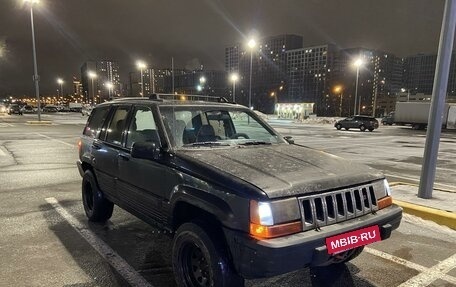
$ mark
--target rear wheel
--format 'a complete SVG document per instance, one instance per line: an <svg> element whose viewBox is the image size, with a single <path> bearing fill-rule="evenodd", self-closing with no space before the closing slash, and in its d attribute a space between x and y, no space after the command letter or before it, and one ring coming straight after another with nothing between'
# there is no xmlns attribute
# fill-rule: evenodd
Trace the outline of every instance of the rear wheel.
<svg viewBox="0 0 456 287"><path fill-rule="evenodd" d="M359 127L360 131L364 132L366 129L367 128L363 125L362 125Z"/></svg>
<svg viewBox="0 0 456 287"><path fill-rule="evenodd" d="M214 230L214 228L206 227L201 223L195 223L186 223L179 227L174 238L172 254L173 268L178 286L185 287L195 286L199 287L220 286L244 286L244 279L235 273L230 265L226 250L222 243L222 239L217 237L214 232L208 232L208 230Z"/></svg>
<svg viewBox="0 0 456 287"><path fill-rule="evenodd" d="M83 176L82 187L82 199L84 208L86 215L90 221L97 222L104 222L109 219L112 215L113 211L113 203L106 199L103 194L99 189L96 182L94 174L88 169Z"/></svg>
<svg viewBox="0 0 456 287"><path fill-rule="evenodd" d="M367 129L371 132L375 129L373 128L372 128Z"/></svg>

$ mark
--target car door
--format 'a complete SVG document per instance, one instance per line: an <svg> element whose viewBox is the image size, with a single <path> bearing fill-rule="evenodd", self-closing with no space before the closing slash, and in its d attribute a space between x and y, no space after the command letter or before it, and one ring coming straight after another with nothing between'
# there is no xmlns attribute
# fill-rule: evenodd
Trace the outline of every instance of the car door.
<svg viewBox="0 0 456 287"><path fill-rule="evenodd" d="M121 201L128 205L141 214L158 221L165 221L162 210L162 202L164 198L164 193L171 190L175 184L173 178L175 178L174 174L170 168L156 160L140 159L131 157L130 151L135 142L154 142L159 147L160 141L155 118L150 107L138 105L134 108L132 114L126 136L124 149L119 153L119 167L118 190Z"/></svg>
<svg viewBox="0 0 456 287"><path fill-rule="evenodd" d="M100 138L92 143L93 156L92 163L95 169L99 186L108 196L117 197L117 192L116 183L119 172L118 161L119 151L122 147L122 139L124 135L128 114L130 109L130 105L119 105L113 107L111 110L109 120L100 133Z"/></svg>

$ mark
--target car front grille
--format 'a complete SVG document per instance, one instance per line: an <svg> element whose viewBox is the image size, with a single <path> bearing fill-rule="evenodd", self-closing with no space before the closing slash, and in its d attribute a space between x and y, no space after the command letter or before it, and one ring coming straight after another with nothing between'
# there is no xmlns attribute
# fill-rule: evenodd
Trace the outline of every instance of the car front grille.
<svg viewBox="0 0 456 287"><path fill-rule="evenodd" d="M365 185L315 195L307 196L298 198L300 204L303 227L303 231L317 228L345 221L354 218L362 216L366 214L374 212L378 210L377 200L373 185Z"/></svg>

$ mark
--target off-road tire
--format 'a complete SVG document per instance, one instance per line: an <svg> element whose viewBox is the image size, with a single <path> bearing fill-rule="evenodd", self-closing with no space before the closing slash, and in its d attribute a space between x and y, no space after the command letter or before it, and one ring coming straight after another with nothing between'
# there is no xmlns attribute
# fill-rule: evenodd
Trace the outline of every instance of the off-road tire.
<svg viewBox="0 0 456 287"><path fill-rule="evenodd" d="M235 286L244 286L244 279L234 272L230 262L223 238L219 238L213 230L217 229L200 222L195 222L185 223L177 229L173 242L172 254L173 268L177 285L181 287L206 286L222 287Z"/></svg>
<svg viewBox="0 0 456 287"><path fill-rule="evenodd" d="M98 187L94 174L88 169L83 176L82 187L82 198L84 210L89 221L96 222L105 222L112 216L114 204L105 198L103 194Z"/></svg>

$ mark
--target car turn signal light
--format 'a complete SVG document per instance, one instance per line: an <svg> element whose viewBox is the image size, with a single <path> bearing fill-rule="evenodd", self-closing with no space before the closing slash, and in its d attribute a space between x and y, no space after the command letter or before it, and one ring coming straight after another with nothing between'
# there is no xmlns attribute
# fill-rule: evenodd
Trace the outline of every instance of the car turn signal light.
<svg viewBox="0 0 456 287"><path fill-rule="evenodd" d="M302 223L303 222L299 221L294 222L282 224L270 226L265 226L260 224L250 223L250 234L254 237L264 239L273 238L292 234L297 233L302 231Z"/></svg>
<svg viewBox="0 0 456 287"><path fill-rule="evenodd" d="M392 198L391 196L388 196L384 197L378 200L378 208L381 209L382 209L391 205L392 205Z"/></svg>

